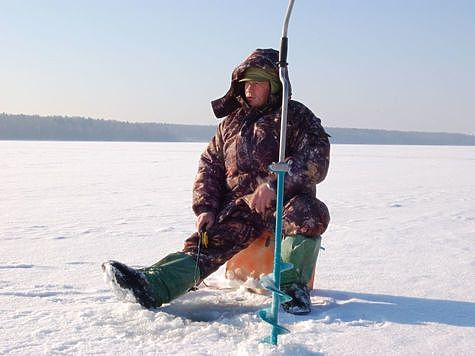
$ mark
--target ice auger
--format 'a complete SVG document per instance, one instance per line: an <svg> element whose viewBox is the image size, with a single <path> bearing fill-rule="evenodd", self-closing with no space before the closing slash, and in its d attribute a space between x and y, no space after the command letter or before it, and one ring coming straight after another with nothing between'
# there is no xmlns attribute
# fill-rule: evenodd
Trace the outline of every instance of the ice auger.
<svg viewBox="0 0 475 356"><path fill-rule="evenodd" d="M290 300L291 298L280 290L281 272L286 270L292 268L292 265L282 261L281 252L282 230L282 221L285 173L290 173L290 166L291 162L285 162L286 133L287 125L287 117L289 93L289 84L287 64L287 56L288 44L287 31L291 13L294 4L294 0L289 0L289 3L284 21L281 42L279 57L279 76L282 83L283 92L282 97L281 120L280 135L279 158L279 162L271 164L269 169L277 175L276 219L275 234L274 266L273 273L265 276L260 280L263 287L271 291L273 296L271 307L259 311L258 314L263 320L272 325L272 330L271 335L263 340L263 341L277 346L278 335L287 333L290 331L279 324L278 313L280 304Z"/></svg>

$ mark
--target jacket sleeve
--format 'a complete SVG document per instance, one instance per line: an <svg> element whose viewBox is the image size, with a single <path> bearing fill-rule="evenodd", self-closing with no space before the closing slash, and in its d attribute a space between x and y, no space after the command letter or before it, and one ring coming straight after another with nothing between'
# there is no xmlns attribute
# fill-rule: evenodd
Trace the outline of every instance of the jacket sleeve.
<svg viewBox="0 0 475 356"><path fill-rule="evenodd" d="M192 208L196 215L206 212L213 212L216 216L219 211L225 189L225 173L223 151L222 124L221 122L214 136L201 156L198 169L193 188L193 199Z"/></svg>
<svg viewBox="0 0 475 356"><path fill-rule="evenodd" d="M293 120L295 127L291 129L287 138L286 161L291 161L290 170L291 174L286 174L285 179L284 191L285 199L289 199L294 196L304 192L306 193L315 192L315 185L323 181L327 174L329 165L330 146L329 137L321 125L320 120L306 107L299 103L289 114L298 115Z"/></svg>

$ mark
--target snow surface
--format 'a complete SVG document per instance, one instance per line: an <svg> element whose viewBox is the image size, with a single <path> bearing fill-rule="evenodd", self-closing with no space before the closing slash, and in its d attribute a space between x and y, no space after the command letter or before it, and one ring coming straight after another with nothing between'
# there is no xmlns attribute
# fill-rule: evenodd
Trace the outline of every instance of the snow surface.
<svg viewBox="0 0 475 356"><path fill-rule="evenodd" d="M415 354L474 355L475 348L475 147L333 145L330 175L318 188L318 195L331 209L332 221L323 241L326 250L319 256L312 314L302 317L280 313L281 323L293 331L281 337L277 348L259 342L271 329L255 313L272 300L267 296L248 293L244 288L221 290L206 288L193 292L156 311L145 310L136 304L119 302L104 282L100 263L112 258L137 267L152 264L168 253L177 251L193 230L194 218L191 209L191 189L203 143L139 143L31 142L0 141L0 354L17 355L57 354L104 354L271 355L350 355ZM226 285L221 269L209 279L211 284Z"/></svg>

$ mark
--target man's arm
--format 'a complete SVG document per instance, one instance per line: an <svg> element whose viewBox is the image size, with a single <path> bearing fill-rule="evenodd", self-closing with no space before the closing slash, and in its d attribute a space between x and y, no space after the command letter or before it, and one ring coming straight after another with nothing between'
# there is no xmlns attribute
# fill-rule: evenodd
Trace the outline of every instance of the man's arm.
<svg viewBox="0 0 475 356"><path fill-rule="evenodd" d="M285 193L285 197L289 198L303 192L309 192L314 191L315 185L323 181L327 174L329 165L330 145L328 136L321 125L320 121L310 110L300 103L293 102L295 106L290 114L299 116L299 120L294 120L296 126L288 137L286 161L292 161L291 166L291 174L286 174L284 187ZM270 184L275 188L276 182Z"/></svg>

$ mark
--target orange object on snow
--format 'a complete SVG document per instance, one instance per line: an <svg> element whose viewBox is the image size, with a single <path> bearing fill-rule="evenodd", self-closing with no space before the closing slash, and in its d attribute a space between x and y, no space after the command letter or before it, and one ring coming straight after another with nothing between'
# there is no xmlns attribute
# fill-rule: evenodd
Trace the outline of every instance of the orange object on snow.
<svg viewBox="0 0 475 356"><path fill-rule="evenodd" d="M229 260L226 265L226 278L234 280L246 281L250 278L254 279L258 279L263 275L272 273L274 260L274 233L266 231L245 249L241 251ZM313 289L315 270L315 266L312 275L307 285L311 289Z"/></svg>

